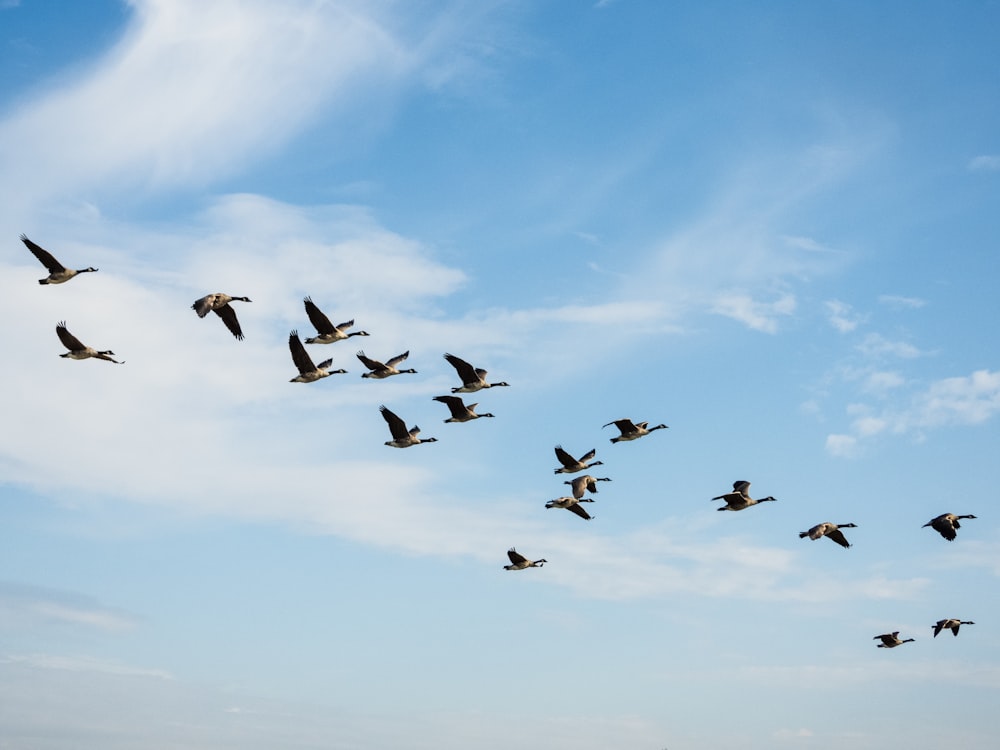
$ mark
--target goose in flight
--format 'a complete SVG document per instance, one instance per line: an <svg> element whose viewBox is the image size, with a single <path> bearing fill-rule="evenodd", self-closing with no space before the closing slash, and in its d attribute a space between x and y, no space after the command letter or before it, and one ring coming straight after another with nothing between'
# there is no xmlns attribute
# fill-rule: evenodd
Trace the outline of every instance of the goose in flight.
<svg viewBox="0 0 1000 750"><path fill-rule="evenodd" d="M596 482L603 481L611 481L611 478L596 478L590 475L582 475L570 480L564 481L564 484L571 484L572 493L575 498L579 500L583 498L586 490L593 494L598 492Z"/></svg>
<svg viewBox="0 0 1000 750"><path fill-rule="evenodd" d="M452 387L452 393L472 393L484 389L495 387L510 387L507 382L488 383L486 379L488 371L474 367L469 363L453 354L445 353L444 357L456 370L463 382L462 387Z"/></svg>
<svg viewBox="0 0 1000 750"><path fill-rule="evenodd" d="M242 296L233 296L223 293L215 293L204 296L193 303L192 307L201 319L211 311L217 314L237 340L243 340L244 336L234 309L229 304L234 301L252 302L249 298Z"/></svg>
<svg viewBox="0 0 1000 750"><path fill-rule="evenodd" d="M353 319L334 326L329 318L318 308L308 295L304 300L305 309L310 321L317 332L317 336L305 339L305 344L327 344L347 339L353 336L370 336L366 331L360 331L346 332L355 324Z"/></svg>
<svg viewBox="0 0 1000 750"><path fill-rule="evenodd" d="M82 273L91 272L97 272L97 268L90 267L82 269L72 269L64 267L52 254L32 241L26 235L21 234L20 239L34 255L50 272L48 277L39 280L39 284L43 285L63 283Z"/></svg>
<svg viewBox="0 0 1000 750"><path fill-rule="evenodd" d="M334 374L343 374L347 372L343 369L331 370L332 358L315 365L306 350L296 330L291 330L288 342L293 362L299 371L299 375L291 379L290 382L297 383L310 383Z"/></svg>
<svg viewBox="0 0 1000 750"><path fill-rule="evenodd" d="M513 547L508 550L507 554L511 562L510 564L504 566L504 570L522 570L531 567L542 567L548 560L542 559L531 561L519 553Z"/></svg>
<svg viewBox="0 0 1000 750"><path fill-rule="evenodd" d="M73 335L68 330L65 322L60 322L56 328L57 335L62 343L69 351L60 355L61 357L79 360L91 358L96 358L118 364L124 363L113 359L114 352L110 350L99 351L83 344Z"/></svg>
<svg viewBox="0 0 1000 750"><path fill-rule="evenodd" d="M975 519L976 515L957 515L949 513L939 515L922 526L925 527L930 526L935 530L939 532L946 540L951 541L955 540L956 536L956 530L962 527L961 526L958 519Z"/></svg>
<svg viewBox="0 0 1000 750"><path fill-rule="evenodd" d="M888 634L882 634L874 637L873 639L883 641L876 647L881 648L893 648L907 642L912 642L916 639L910 638L902 640L898 637L900 631L896 631Z"/></svg>
<svg viewBox="0 0 1000 750"><path fill-rule="evenodd" d="M556 445L554 450L556 455L562 466L554 470L554 473L565 473L569 474L576 473L597 465L602 465L602 461L591 461L596 454L596 449L593 449L581 457L579 460L575 459L563 449L561 445Z"/></svg>
<svg viewBox="0 0 1000 750"><path fill-rule="evenodd" d="M800 538L808 537L813 541L825 536L845 548L849 548L851 545L843 534L839 529L846 528L856 528L856 524L852 523L842 524L835 524L827 522L816 525L805 532L798 533Z"/></svg>
<svg viewBox="0 0 1000 750"><path fill-rule="evenodd" d="M408 358L409 350L390 359L384 363L368 358L363 351L359 351L356 356L370 371L362 374L363 378L383 379L395 375L406 373L416 374L416 369L397 369L396 366Z"/></svg>
<svg viewBox="0 0 1000 750"><path fill-rule="evenodd" d="M417 425L408 430L403 420L382 404L379 409L388 426L393 439L384 443L389 447L404 448L423 443L437 442L437 438L419 438L420 429Z"/></svg>
<svg viewBox="0 0 1000 750"><path fill-rule="evenodd" d="M592 520L593 517L586 512L579 504L585 502L593 502L593 500L588 498L577 498L569 496L565 496L546 502L545 508L559 508L566 509L586 520Z"/></svg>
<svg viewBox="0 0 1000 750"><path fill-rule="evenodd" d="M976 624L971 621L962 621L958 619L949 618L947 619L939 620L933 627L933 634L935 638L944 629L949 629L953 632L953 636L957 636L961 625L965 625Z"/></svg>
<svg viewBox="0 0 1000 750"><path fill-rule="evenodd" d="M720 511L739 511L760 503L770 501L776 501L776 498L769 496L758 499L752 499L749 494L750 482L743 480L737 480L733 485L733 491L719 496L713 497L712 500L724 500L726 505L717 509Z"/></svg>
<svg viewBox="0 0 1000 750"><path fill-rule="evenodd" d="M446 404L450 410L451 416L443 421L447 423L456 422L466 422L485 417L490 418L495 416L491 413L476 414L475 407L479 404L475 403L466 405L460 396L437 396L432 400Z"/></svg>
<svg viewBox="0 0 1000 750"><path fill-rule="evenodd" d="M618 437L611 438L610 442L615 443L625 441L632 441L649 434L656 430L669 428L664 424L660 424L653 427L648 427L648 422L635 423L629 419L619 419L605 424L602 428L613 424L617 426L621 433Z"/></svg>

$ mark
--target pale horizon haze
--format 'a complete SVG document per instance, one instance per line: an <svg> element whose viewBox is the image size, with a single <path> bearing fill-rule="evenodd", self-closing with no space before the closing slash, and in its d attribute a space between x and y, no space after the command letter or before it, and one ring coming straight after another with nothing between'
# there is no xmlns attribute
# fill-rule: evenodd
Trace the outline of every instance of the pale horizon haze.
<svg viewBox="0 0 1000 750"><path fill-rule="evenodd" d="M939 750L994 750L1000 730L1000 522L992 492L1000 447L1000 6L995 1L790 3L481 0L93 0L0 0L0 373L0 750L534 750ZM306 349L348 373L295 384L288 334L315 335L302 304L307 295L332 319L369 334ZM591 521L545 503L568 494L553 448L578 456L597 449ZM446 351L511 384L462 396L488 417L458 424L435 398L460 384ZM191 303L214 291L251 298L233 304L246 338L238 342L215 314L199 320ZM38 285L48 272L19 239L23 233L72 269L99 268L58 285ZM62 321L84 343L125 362L67 360L54 328ZM357 351L383 361L405 351L415 374L363 379ZM381 404L436 442L393 449ZM737 479L766 502L735 513L716 510ZM633 442L611 443L620 418L669 426ZM843 523L851 548L798 535L821 522ZM923 524L947 512L968 516L951 543ZM509 547L545 566L507 572ZM949 617L976 623L934 637L932 625ZM876 636L897 631L912 643L878 649Z"/></svg>

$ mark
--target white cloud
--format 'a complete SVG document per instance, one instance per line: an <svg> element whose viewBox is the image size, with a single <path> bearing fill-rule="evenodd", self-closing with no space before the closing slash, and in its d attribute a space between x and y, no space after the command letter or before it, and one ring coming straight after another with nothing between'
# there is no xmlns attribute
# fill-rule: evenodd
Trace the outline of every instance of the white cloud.
<svg viewBox="0 0 1000 750"><path fill-rule="evenodd" d="M842 333L846 333L855 330L860 323L864 320L863 316L854 313L851 306L838 300L831 300L824 303L829 315L828 319L831 325L838 331Z"/></svg>
<svg viewBox="0 0 1000 750"><path fill-rule="evenodd" d="M979 424L993 417L1000 409L1000 372L979 369L969 376L951 377L933 383L922 393L918 394L911 409L899 417L900 428L907 429L914 427L939 427L949 425L964 425Z"/></svg>
<svg viewBox="0 0 1000 750"><path fill-rule="evenodd" d="M865 380L864 389L867 391L883 394L887 391L898 388L904 385L906 381L899 373L891 371L876 371L868 374Z"/></svg>
<svg viewBox="0 0 1000 750"><path fill-rule="evenodd" d="M926 305L926 301L920 298L896 295L891 295L883 294L878 297L878 301L883 304L895 309L917 309Z"/></svg>
<svg viewBox="0 0 1000 750"><path fill-rule="evenodd" d="M747 295L737 293L721 297L716 300L711 309L713 313L729 317L742 323L751 329L773 334L778 331L778 316L788 316L794 313L796 302L794 295L786 293L774 302L759 302Z"/></svg>
<svg viewBox="0 0 1000 750"><path fill-rule="evenodd" d="M889 340L877 333L871 333L866 336L858 348L865 355L874 358L893 357L905 359L912 359L922 356L923 352L913 345L906 342Z"/></svg>
<svg viewBox="0 0 1000 750"><path fill-rule="evenodd" d="M782 238L786 244L792 247L816 253L830 253L835 251L812 238L801 236L784 236Z"/></svg>
<svg viewBox="0 0 1000 750"><path fill-rule="evenodd" d="M76 78L27 101L0 124L0 167L19 187L21 201L55 193L72 194L82 184L92 188L113 179L116 189L198 183L240 170L246 162L272 152L321 114L360 100L373 109L367 123L374 126L378 99L394 91L393 82L406 77L441 40L418 47L398 39L379 16L385 4L352 2L318 3L301 0L275 5L264 0L221 0L209 4L190 0L132 0L132 21L120 42L105 56L84 67ZM366 97L353 96L362 87Z"/></svg>
<svg viewBox="0 0 1000 750"><path fill-rule="evenodd" d="M172 679L171 675L164 670L139 667L87 656L71 656L34 653L36 654L12 654L0 655L0 663L11 665L20 665L43 670L98 673L109 675L128 677L149 677L166 680Z"/></svg>
<svg viewBox="0 0 1000 750"><path fill-rule="evenodd" d="M991 155L979 155L969 160L968 168L973 171L996 171L1000 170L1000 155L989 154Z"/></svg>
<svg viewBox="0 0 1000 750"><path fill-rule="evenodd" d="M826 448L828 452L835 456L842 457L852 457L856 454L857 442L857 438L853 436L844 434L832 434L827 436L826 441Z"/></svg>
<svg viewBox="0 0 1000 750"><path fill-rule="evenodd" d="M992 419L1000 410L1000 371L978 370L967 376L951 377L936 381L920 391L912 393L905 405L890 405L877 412L863 404L851 404L846 411L854 416L851 434L831 435L827 437L826 447L831 454L841 456L854 455L860 440L884 433L915 435L919 440L926 430L955 426L977 425ZM890 384L898 384L894 378L889 378Z"/></svg>
<svg viewBox="0 0 1000 750"><path fill-rule="evenodd" d="M90 598L80 595L31 586L0 582L0 621L8 627L16 626L23 630L34 631L41 627L55 625L78 626L108 632L118 632L133 628L136 624L136 619L127 614L105 606Z"/></svg>

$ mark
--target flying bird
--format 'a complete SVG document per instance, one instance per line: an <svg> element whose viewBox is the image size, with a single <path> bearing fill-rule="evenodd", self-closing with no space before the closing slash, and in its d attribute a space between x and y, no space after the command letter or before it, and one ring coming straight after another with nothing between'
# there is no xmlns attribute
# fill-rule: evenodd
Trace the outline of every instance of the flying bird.
<svg viewBox="0 0 1000 750"><path fill-rule="evenodd" d="M510 387L507 382L488 383L486 379L488 372L483 369L474 367L463 359L445 352L444 357L456 370L463 382L462 387L452 387L452 393L471 393L481 390L494 387Z"/></svg>
<svg viewBox="0 0 1000 750"><path fill-rule="evenodd" d="M916 639L910 638L904 640L898 639L899 631L887 634L882 634L874 637L873 639L883 641L876 647L881 648L893 648L907 642L912 642Z"/></svg>
<svg viewBox="0 0 1000 750"><path fill-rule="evenodd" d="M976 515L957 515L949 513L939 515L922 526L925 527L930 526L935 530L939 532L946 540L951 541L955 540L956 536L956 530L962 527L961 526L958 519L975 519Z"/></svg>
<svg viewBox="0 0 1000 750"><path fill-rule="evenodd" d="M437 396L432 400L446 404L450 410L451 416L443 421L447 423L458 422L466 422L485 417L490 418L495 416L491 413L476 414L475 407L479 404L475 403L466 405L460 396Z"/></svg>
<svg viewBox="0 0 1000 750"><path fill-rule="evenodd" d="M69 351L60 355L60 357L78 360L93 358L104 360L117 364L125 363L113 359L114 352L110 350L99 351L91 347L86 346L73 335L68 330L65 322L60 322L56 328L57 335L62 343Z"/></svg>
<svg viewBox="0 0 1000 750"><path fill-rule="evenodd" d="M507 553L512 564L503 566L505 570L522 570L531 567L542 567L548 560L542 559L531 561L519 553L512 546Z"/></svg>
<svg viewBox="0 0 1000 750"><path fill-rule="evenodd" d="M234 309L229 304L234 301L252 302L249 298L242 296L232 296L222 293L215 293L204 296L193 303L192 307L201 319L211 311L217 314L237 340L243 340L244 336Z"/></svg>
<svg viewBox="0 0 1000 750"><path fill-rule="evenodd" d="M648 422L635 423L628 419L619 419L605 424L602 428L613 424L617 426L621 433L618 437L611 438L609 442L614 443L625 441L632 441L649 434L656 430L669 428L664 424L659 424L649 429Z"/></svg>
<svg viewBox="0 0 1000 750"><path fill-rule="evenodd" d="M423 443L437 442L437 438L419 438L420 429L417 425L408 430L403 420L382 404L379 409L388 426L393 439L384 443L389 447L404 448Z"/></svg>
<svg viewBox="0 0 1000 750"><path fill-rule="evenodd" d="M48 277L39 280L39 284L43 285L63 283L82 273L91 272L97 272L97 268L90 267L82 269L72 269L64 267L52 254L32 241L26 235L21 234L20 239L34 255L50 272Z"/></svg>
<svg viewBox="0 0 1000 750"><path fill-rule="evenodd" d="M839 529L846 528L856 528L856 524L852 523L842 524L835 524L827 522L816 525L805 532L798 533L800 538L808 537L812 540L816 540L825 536L845 548L849 548L851 545L843 534Z"/></svg>
<svg viewBox="0 0 1000 750"><path fill-rule="evenodd" d="M554 470L554 473L576 473L597 465L602 465L602 461L591 461L596 454L596 449L593 449L581 457L579 460L575 459L563 449L561 445L556 445L554 450L556 455L562 466Z"/></svg>
<svg viewBox="0 0 1000 750"><path fill-rule="evenodd" d="M317 336L305 339L305 344L327 344L347 339L354 336L370 336L366 331L358 331L346 332L355 324L353 319L334 326L329 318L318 308L308 295L304 300L305 309L310 321L317 332Z"/></svg>
<svg viewBox="0 0 1000 750"><path fill-rule="evenodd" d="M958 619L949 618L947 619L940 620L932 627L934 632L932 636L936 637L944 629L949 629L953 632L953 636L957 636L961 625L965 625L976 624L971 621L962 621Z"/></svg>
<svg viewBox="0 0 1000 750"><path fill-rule="evenodd" d="M584 497L584 492L587 491L594 493L598 492L596 482L603 481L611 481L611 478L596 478L588 474L579 476L563 482L571 486L573 496L579 500Z"/></svg>
<svg viewBox="0 0 1000 750"><path fill-rule="evenodd" d="M713 497L712 500L724 500L726 505L717 509L720 511L739 511L760 503L770 501L776 501L776 498L769 496L758 499L754 499L750 497L749 492L750 482L743 480L737 480L733 485L733 491L719 496Z"/></svg>
<svg viewBox="0 0 1000 750"><path fill-rule="evenodd" d="M585 502L593 502L593 500L588 498L577 498L569 496L565 496L546 502L545 508L559 508L566 509L586 520L592 520L593 517L587 513L579 504Z"/></svg>
<svg viewBox="0 0 1000 750"><path fill-rule="evenodd" d="M343 374L347 372L343 369L331 370L332 358L315 365L300 339L296 330L291 330L288 342L293 362L299 371L299 375L291 379L290 382L297 383L311 383L334 374Z"/></svg>
<svg viewBox="0 0 1000 750"><path fill-rule="evenodd" d="M370 371L362 374L363 378L383 379L395 375L406 373L416 374L416 369L397 369L396 365L406 360L409 355L409 350L390 359L384 363L367 357L363 351L359 351L356 356Z"/></svg>

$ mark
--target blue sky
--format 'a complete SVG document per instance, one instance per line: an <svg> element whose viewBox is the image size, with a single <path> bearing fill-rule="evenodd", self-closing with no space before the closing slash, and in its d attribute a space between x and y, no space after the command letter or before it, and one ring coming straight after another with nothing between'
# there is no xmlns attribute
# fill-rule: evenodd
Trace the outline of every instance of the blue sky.
<svg viewBox="0 0 1000 750"><path fill-rule="evenodd" d="M547 748L653 750L995 747L1000 682L1000 530L985 494L995 482L1000 396L997 280L1000 276L1000 75L996 3L327 2L144 0L74 4L9 0L0 5L0 300L4 314L0 449L0 749ZM355 318L367 355L384 360L407 349L416 375L363 381L354 339L310 351L350 371L309 385L290 384L289 330L312 334L301 303L307 294L337 322ZM555 474L554 445L604 461L591 523L544 504L568 490ZM512 386L465 397L497 417L456 425L433 399L458 383L442 353L458 353ZM252 298L237 309L247 340L236 342L214 316L199 321L190 303L215 290ZM71 266L101 269L62 286L38 286L44 270L17 239L23 232ZM59 320L87 344L113 349L126 365L60 360ZM388 448L381 403L439 442L402 451ZM709 501L740 478L779 501L728 514ZM853 522L851 549L797 535L821 521ZM609 444L620 417L671 425L637 442ZM975 514L951 544L921 524L943 512ZM542 569L503 571L509 546L549 562ZM932 639L931 625L951 616L977 623ZM894 630L916 642L877 650L873 636Z"/></svg>

